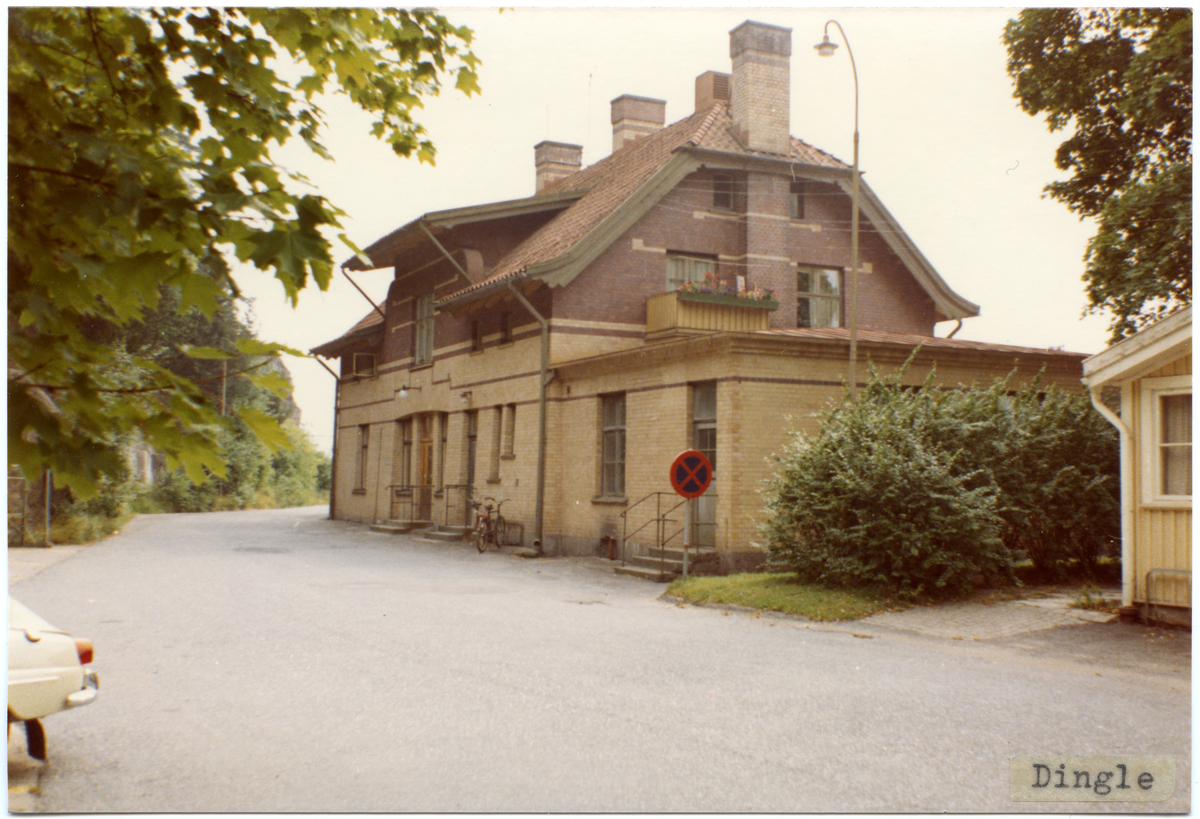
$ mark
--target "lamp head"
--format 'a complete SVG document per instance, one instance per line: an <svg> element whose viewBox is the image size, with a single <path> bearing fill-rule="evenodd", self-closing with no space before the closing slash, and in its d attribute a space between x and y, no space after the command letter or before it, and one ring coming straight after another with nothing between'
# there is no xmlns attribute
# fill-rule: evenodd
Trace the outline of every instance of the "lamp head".
<svg viewBox="0 0 1200 819"><path fill-rule="evenodd" d="M830 41L827 33L824 34L822 42L814 46L814 49L817 50L819 56L824 57L829 57L834 55L837 48L837 44Z"/></svg>

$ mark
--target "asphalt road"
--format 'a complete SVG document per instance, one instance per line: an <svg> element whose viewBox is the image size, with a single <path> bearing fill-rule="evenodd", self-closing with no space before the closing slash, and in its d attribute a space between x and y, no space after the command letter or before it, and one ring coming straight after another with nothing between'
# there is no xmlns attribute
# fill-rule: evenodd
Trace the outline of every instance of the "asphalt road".
<svg viewBox="0 0 1200 819"><path fill-rule="evenodd" d="M32 810L53 812L428 812L1063 811L1187 811L1190 807L1190 674L1188 668L1108 669L1102 654L1114 649L1093 631L1084 643L1047 637L1017 645L907 638L903 634L819 628L798 620L681 606L659 599L664 587L610 574L597 559L525 559L369 532L362 526L325 520L322 509L139 517L123 533L11 585L11 593L56 624L94 640L102 690L96 704L46 719L50 754ZM1009 802L1009 756L1034 753L1175 755L1179 787L1168 803L1049 804Z"/></svg>

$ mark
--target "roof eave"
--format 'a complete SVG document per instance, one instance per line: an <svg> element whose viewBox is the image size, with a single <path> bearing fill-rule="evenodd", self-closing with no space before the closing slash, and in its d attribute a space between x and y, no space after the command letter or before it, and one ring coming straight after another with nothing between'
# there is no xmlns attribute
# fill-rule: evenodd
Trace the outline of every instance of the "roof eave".
<svg viewBox="0 0 1200 819"><path fill-rule="evenodd" d="M507 218L552 210L562 210L588 193L586 189L574 189L518 199L426 213L388 234L364 249L363 254L373 259L372 254L399 246L411 236L423 238L424 234L419 230L422 223L432 231L444 231L465 224L502 218ZM381 269L389 265L368 267L355 255L342 264L343 269L355 271Z"/></svg>
<svg viewBox="0 0 1200 819"><path fill-rule="evenodd" d="M1189 305L1145 329L1109 347L1103 351L1085 360L1083 364L1083 380L1089 387L1098 387L1112 382L1130 380L1154 371L1170 361L1190 352L1192 337L1192 309Z"/></svg>

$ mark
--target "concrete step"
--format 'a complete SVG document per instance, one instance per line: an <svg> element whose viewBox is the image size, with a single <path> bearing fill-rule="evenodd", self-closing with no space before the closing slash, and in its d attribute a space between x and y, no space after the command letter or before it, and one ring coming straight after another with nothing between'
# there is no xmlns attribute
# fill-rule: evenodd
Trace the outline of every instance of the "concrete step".
<svg viewBox="0 0 1200 819"><path fill-rule="evenodd" d="M407 534L419 529L431 527L434 525L432 521L408 520L395 520L393 519L374 524L370 527L370 531L379 532L389 534Z"/></svg>
<svg viewBox="0 0 1200 819"><path fill-rule="evenodd" d="M627 565L614 567L615 574L641 578L653 582L664 583L668 583L675 579L677 575L671 571L662 572L657 568L649 568L633 565L627 563Z"/></svg>
<svg viewBox="0 0 1200 819"><path fill-rule="evenodd" d="M464 527L440 527L437 529L429 529L413 532L422 540L433 542L460 542L465 540L470 530Z"/></svg>

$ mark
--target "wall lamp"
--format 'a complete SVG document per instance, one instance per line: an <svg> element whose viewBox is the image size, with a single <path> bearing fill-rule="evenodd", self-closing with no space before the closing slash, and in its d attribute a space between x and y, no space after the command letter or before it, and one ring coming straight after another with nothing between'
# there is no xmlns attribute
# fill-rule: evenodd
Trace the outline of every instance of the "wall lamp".
<svg viewBox="0 0 1200 819"><path fill-rule="evenodd" d="M397 394L400 399L406 399L409 395L409 391L412 390L420 391L422 388L419 386L414 386L406 385L401 387Z"/></svg>
<svg viewBox="0 0 1200 819"><path fill-rule="evenodd" d="M472 391L465 391L460 394L461 403L465 406L469 406L471 402L472 398Z"/></svg>

